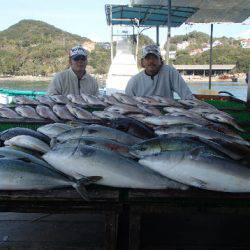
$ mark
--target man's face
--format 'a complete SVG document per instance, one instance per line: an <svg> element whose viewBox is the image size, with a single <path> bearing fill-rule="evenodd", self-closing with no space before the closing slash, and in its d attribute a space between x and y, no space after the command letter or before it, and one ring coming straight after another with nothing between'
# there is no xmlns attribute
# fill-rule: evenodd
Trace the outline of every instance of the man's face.
<svg viewBox="0 0 250 250"><path fill-rule="evenodd" d="M162 63L161 64L161 59L155 55L153 54L149 54L144 58L142 60L142 67L144 67L147 74L150 75L154 75L158 73L161 67Z"/></svg>
<svg viewBox="0 0 250 250"><path fill-rule="evenodd" d="M74 59L72 58L70 59L70 63L71 67L74 72L84 72L86 68L87 64L87 58L84 56L78 56L78 57Z"/></svg>

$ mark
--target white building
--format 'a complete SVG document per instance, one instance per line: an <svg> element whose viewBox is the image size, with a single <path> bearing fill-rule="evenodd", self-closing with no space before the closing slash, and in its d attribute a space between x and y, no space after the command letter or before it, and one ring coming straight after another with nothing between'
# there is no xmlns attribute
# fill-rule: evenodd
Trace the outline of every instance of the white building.
<svg viewBox="0 0 250 250"><path fill-rule="evenodd" d="M241 42L241 47L244 48L250 48L250 39L245 39L241 40L240 44Z"/></svg>
<svg viewBox="0 0 250 250"><path fill-rule="evenodd" d="M177 46L177 50L184 50L188 47L190 43L187 41L183 41L182 43L178 43Z"/></svg>

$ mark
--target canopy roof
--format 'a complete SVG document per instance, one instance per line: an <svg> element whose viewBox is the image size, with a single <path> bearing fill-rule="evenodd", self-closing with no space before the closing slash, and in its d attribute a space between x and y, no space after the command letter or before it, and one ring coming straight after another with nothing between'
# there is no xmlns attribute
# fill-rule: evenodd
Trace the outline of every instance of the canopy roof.
<svg viewBox="0 0 250 250"><path fill-rule="evenodd" d="M176 6L185 7L195 8L198 10L194 14L188 18L186 22L195 23L199 23L222 22L231 22L240 23L246 20L250 15L250 0L171 0L172 7ZM137 7L141 5L159 6L163 6L168 7L168 0L131 0L132 7Z"/></svg>
<svg viewBox="0 0 250 250"><path fill-rule="evenodd" d="M107 21L108 25L112 24L113 25L125 25L129 26L136 25L153 27L154 26L168 26L168 6L138 6L130 7L127 5L105 5L105 9ZM198 9L194 7L178 7L172 6L171 11L171 27L177 27L184 23L191 16L195 13Z"/></svg>

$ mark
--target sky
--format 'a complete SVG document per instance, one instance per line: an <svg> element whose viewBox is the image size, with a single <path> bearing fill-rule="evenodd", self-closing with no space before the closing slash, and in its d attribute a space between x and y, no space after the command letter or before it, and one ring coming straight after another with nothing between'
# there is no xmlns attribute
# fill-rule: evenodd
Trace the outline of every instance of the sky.
<svg viewBox="0 0 250 250"><path fill-rule="evenodd" d="M110 41L110 29L106 21L105 8L105 4L129 4L130 0L115 0L111 1L107 0L0 0L0 31L4 30L23 19L30 19L43 21L63 30L75 34L85 37L97 42L105 42ZM214 24L214 37L220 37L222 36L238 38L250 38L250 18L248 18L245 25L241 24ZM210 33L210 24L205 24L185 25L172 29L171 36L178 35L184 35L195 30ZM160 44L163 45L167 38L167 28L160 28ZM155 30L153 28L142 33L151 37L155 42ZM117 27L114 28L114 34L120 34L122 29L132 33L132 29Z"/></svg>

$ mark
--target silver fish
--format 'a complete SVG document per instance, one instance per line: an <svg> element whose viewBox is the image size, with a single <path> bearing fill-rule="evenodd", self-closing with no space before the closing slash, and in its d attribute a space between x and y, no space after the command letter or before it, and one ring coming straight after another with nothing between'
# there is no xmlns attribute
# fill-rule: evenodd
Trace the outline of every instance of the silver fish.
<svg viewBox="0 0 250 250"><path fill-rule="evenodd" d="M123 143L128 145L132 145L141 141L143 140L129 134L116 129L111 128L100 125L92 124L94 125L89 125L76 128L66 131L62 133L57 136L57 141L65 141L69 139L72 139L82 137L100 137L117 141L118 142Z"/></svg>
<svg viewBox="0 0 250 250"><path fill-rule="evenodd" d="M34 119L42 119L36 112L34 108L33 107L24 105L25 106L17 106L15 109L15 111L23 117L25 118Z"/></svg>
<svg viewBox="0 0 250 250"><path fill-rule="evenodd" d="M114 112L124 115L134 113L134 114L139 113L139 114L142 113L142 110L137 107L129 105L124 104L121 104L117 105L110 106L106 108L105 107L105 111Z"/></svg>
<svg viewBox="0 0 250 250"><path fill-rule="evenodd" d="M16 112L9 108L4 107L0 107L0 116L4 118L13 119L21 119L24 117L22 117L16 113Z"/></svg>
<svg viewBox="0 0 250 250"><path fill-rule="evenodd" d="M204 189L226 192L250 192L250 168L244 167L234 162L215 157L203 157L199 155L199 150L194 150L190 152L181 151L173 152L166 152L151 156L147 156L138 161L143 165L148 167L167 177L182 183Z"/></svg>
<svg viewBox="0 0 250 250"><path fill-rule="evenodd" d="M125 116L115 112L107 111L103 110L105 111L93 111L92 114L98 117L103 119L107 119L111 120L119 118L124 118Z"/></svg>
<svg viewBox="0 0 250 250"><path fill-rule="evenodd" d="M53 111L57 116L63 120L73 120L75 119L68 110L66 106L62 105L54 105L53 107Z"/></svg>
<svg viewBox="0 0 250 250"><path fill-rule="evenodd" d="M100 106L105 106L103 107L107 106L107 104L97 98L96 96L90 95L85 94L81 93L81 96L86 103L88 104Z"/></svg>
<svg viewBox="0 0 250 250"><path fill-rule="evenodd" d="M57 102L55 102L48 96L37 96L36 99L38 101L42 104L44 104L52 108L56 103Z"/></svg>
<svg viewBox="0 0 250 250"><path fill-rule="evenodd" d="M152 189L172 188L179 189L185 189L188 187L181 184L165 178L151 170L138 164L137 162L126 158L118 154L108 151L94 148L94 147L79 145L80 146L68 148L68 147L50 151L42 157L55 168L64 173L77 179L81 178L81 176L100 176L103 178L96 183L97 184L115 187L131 188Z"/></svg>
<svg viewBox="0 0 250 250"><path fill-rule="evenodd" d="M14 137L13 137L10 139L5 141L4 144L8 146L16 146L25 148L29 149L43 153L44 153L50 150L49 145L42 141L37 138L27 135L19 135Z"/></svg>
<svg viewBox="0 0 250 250"><path fill-rule="evenodd" d="M5 158L6 159L0 159L0 180L1 178L0 186L0 190L47 190L55 188L74 187L78 192L84 199L89 200L88 196L84 187L84 185L94 182L100 178L88 178L84 177L78 180L69 179L62 174L49 168L34 163L26 162L21 160L17 160Z"/></svg>
<svg viewBox="0 0 250 250"><path fill-rule="evenodd" d="M141 112L148 114L158 116L162 115L162 113L156 108L152 106L148 106L141 104L137 104L137 107L143 111Z"/></svg>
<svg viewBox="0 0 250 250"><path fill-rule="evenodd" d="M160 105L159 104L159 102L154 99L150 97L146 97L136 96L134 97L133 97L136 101L145 105L156 106Z"/></svg>
<svg viewBox="0 0 250 250"><path fill-rule="evenodd" d="M40 127L36 130L43 134L51 138L55 137L61 133L66 131L72 129L73 127L63 123L55 123L51 124L48 124Z"/></svg>
<svg viewBox="0 0 250 250"><path fill-rule="evenodd" d="M244 140L236 137L230 136L220 132L203 127L185 126L174 126L176 127L162 128L156 129L155 133L159 135L168 134L174 134L178 133L183 134L188 134L200 137L200 138L211 139L209 140L218 139L224 141L241 144L243 145L250 146L250 142Z"/></svg>
<svg viewBox="0 0 250 250"><path fill-rule="evenodd" d="M72 103L81 105L82 106L86 106L87 108L87 103L85 102L81 96L82 95L78 95L68 94L67 97Z"/></svg>
<svg viewBox="0 0 250 250"><path fill-rule="evenodd" d="M131 97L125 94L121 93L117 93L119 92L111 94L120 102L124 104L136 106L139 103Z"/></svg>
<svg viewBox="0 0 250 250"><path fill-rule="evenodd" d="M59 122L59 119L48 106L40 105L39 104L36 108L36 110L37 114L41 116L42 118L49 119L56 122Z"/></svg>
<svg viewBox="0 0 250 250"><path fill-rule="evenodd" d="M95 116L90 112L76 105L69 103L67 104L66 105L67 109L69 110L71 114L75 116L75 117L79 119L92 120L99 120L99 118Z"/></svg>
<svg viewBox="0 0 250 250"><path fill-rule="evenodd" d="M50 98L55 102L58 104L66 104L70 101L63 95L51 95Z"/></svg>
<svg viewBox="0 0 250 250"><path fill-rule="evenodd" d="M25 96L14 96L12 100L13 102L17 104L28 105L37 105L39 104L38 101L32 99Z"/></svg>

